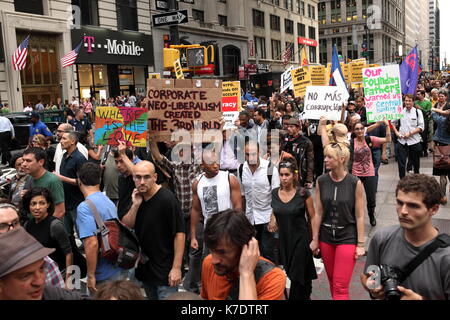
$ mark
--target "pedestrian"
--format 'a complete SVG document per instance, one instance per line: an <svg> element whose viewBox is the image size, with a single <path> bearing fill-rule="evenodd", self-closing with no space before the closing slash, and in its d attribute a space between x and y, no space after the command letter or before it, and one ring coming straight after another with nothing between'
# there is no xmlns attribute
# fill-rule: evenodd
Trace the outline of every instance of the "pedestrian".
<svg viewBox="0 0 450 320"><path fill-rule="evenodd" d="M10 148L12 140L13 139L15 138L15 131L13 126L10 120L4 116L0 115L0 147L1 157L2 155L1 163L5 165L9 165L11 160L11 155Z"/></svg>
<svg viewBox="0 0 450 320"><path fill-rule="evenodd" d="M361 182L363 183L366 195L367 209L370 222L372 226L376 225L375 209L376 205L377 179L375 171L375 164L374 155L372 149L380 146L391 141L391 136L389 124L387 120L383 120L386 127L386 138L381 138L373 136L365 136L364 134L365 128L361 122L357 122L354 126L352 131L353 133L350 145L350 155L348 172L354 176L358 177Z"/></svg>
<svg viewBox="0 0 450 320"><path fill-rule="evenodd" d="M30 119L31 125L29 131L29 140L30 146L34 135L40 134L44 135L47 140L49 141L52 139L53 135L52 133L44 123L40 120L40 115L36 112L32 112L30 115Z"/></svg>
<svg viewBox="0 0 450 320"><path fill-rule="evenodd" d="M126 276L124 270L115 266L109 261L99 256L99 251L101 247L97 236L100 232L95 221L93 210L96 210L103 221L111 219L117 218L117 211L113 202L100 191L101 170L99 165L91 162L86 162L81 168L78 174L77 182L83 195L86 200L79 204L77 208L76 220L76 224L80 239L82 240L84 245L87 264L87 287L91 294L97 292L97 286L104 282L109 281L120 280Z"/></svg>
<svg viewBox="0 0 450 320"><path fill-rule="evenodd" d="M66 287L69 287L70 273L66 272L67 268L73 264L73 256L70 239L62 221L53 216L54 210L54 206L53 199L48 189L38 187L28 191L23 198L23 207L34 217L25 223L24 227L26 231L39 241L42 245L48 248L53 248L56 250L50 256L58 265L61 274L65 277Z"/></svg>
<svg viewBox="0 0 450 320"><path fill-rule="evenodd" d="M53 252L54 249L44 247L34 238L26 232L24 228L20 227L0 235L0 300L80 300L84 298L79 291L70 291L60 288L46 285L45 279L46 279L44 266L45 262L44 258ZM20 252L27 252L27 255L16 254Z"/></svg>
<svg viewBox="0 0 450 320"><path fill-rule="evenodd" d="M22 153L18 153L12 157L11 162L11 167L16 170L16 174L11 178L9 196L8 198L10 203L17 207L21 206L21 202L22 198L21 193L25 185L28 175L23 171L22 164L23 162Z"/></svg>
<svg viewBox="0 0 450 320"><path fill-rule="evenodd" d="M317 180L316 191L316 210L317 218L316 223L313 227L313 234L319 234L319 247L329 282L332 300L349 300L349 285L356 260L364 255L365 251L364 226L364 193L363 186L360 180L346 171L350 153L349 149L344 145L337 143L328 145L324 149L325 159L325 168L331 171L323 175Z"/></svg>
<svg viewBox="0 0 450 320"><path fill-rule="evenodd" d="M69 122L80 135L79 140L83 145L87 145L89 137L90 139L93 135L92 127L90 122L86 117L84 111L81 109L75 111L75 117L71 120Z"/></svg>
<svg viewBox="0 0 450 320"><path fill-rule="evenodd" d="M316 270L313 259L313 253L317 254L319 250L318 233L311 234L309 225L316 225L316 218L313 200L309 191L304 188L298 187L298 176L297 172L298 168L294 159L285 159L279 164L280 187L272 190L272 213L269 225L269 232L279 232L281 262L291 282L291 286L289 292L288 300L310 300L310 296L312 291L312 280L317 278ZM306 218L306 213L308 216L308 222Z"/></svg>
<svg viewBox="0 0 450 320"><path fill-rule="evenodd" d="M59 143L56 145L54 157L51 159L49 159L50 162L53 158L56 173L60 174L60 168L63 155L63 154L67 151L62 149L60 140L61 141L63 133L70 132L68 131L72 131L75 129L68 123L63 123L58 126L56 133L56 138ZM88 151L86 147L82 144L79 141L76 146L78 150L82 153L86 160L88 159Z"/></svg>
<svg viewBox="0 0 450 320"><path fill-rule="evenodd" d="M117 280L119 281L108 282L104 283L98 287L97 292L93 295L93 300L145 300L145 299L141 292L140 287L136 283L126 280Z"/></svg>
<svg viewBox="0 0 450 320"><path fill-rule="evenodd" d="M431 300L450 300L450 237L433 226L432 218L439 212L439 206L442 202L440 187L435 178L421 174L411 174L400 180L395 191L396 199L396 208L399 224L383 228L374 233L370 243L363 274L361 274L361 282L364 288L369 292L372 299ZM373 267L384 268L389 276L394 278L399 284L395 287L388 287L388 282L384 282L383 278L374 274ZM424 251L428 253L420 261L416 260L419 255L423 255ZM439 241L434 251L428 248ZM379 282L374 284L374 279ZM411 269L411 265L417 266Z"/></svg>
<svg viewBox="0 0 450 320"><path fill-rule="evenodd" d="M269 261L260 256L258 242L255 238L255 230L243 213L229 209L214 215L207 221L204 234L205 238L205 243L211 254L204 259L202 266L202 280L201 295L203 299L212 300L284 300L284 293L286 282L286 276L282 270Z"/></svg>
<svg viewBox="0 0 450 320"><path fill-rule="evenodd" d="M238 170L238 176L241 188L241 192L245 206L245 214L252 225L254 225L261 255L265 258L271 261L275 261L274 252L274 240L273 235L268 229L272 210L271 206L272 196L272 190L279 187L280 181L277 169L271 163L271 162L260 157L260 147L258 141L250 140L245 143L245 163L240 166Z"/></svg>
<svg viewBox="0 0 450 320"><path fill-rule="evenodd" d="M148 161L142 161L135 166L133 176L136 187L133 192L132 199L132 205L129 211L122 220L128 227L134 229L144 254L151 258L144 264L140 264L136 269L136 278L143 283L144 289L148 298L152 300L160 300L177 291L182 279L182 260L185 242L185 228L181 208L174 194L167 189L156 183L157 176L154 165Z"/></svg>
<svg viewBox="0 0 450 320"><path fill-rule="evenodd" d="M48 140L42 134L38 134L33 137L31 143L33 147L38 147L44 150L45 150L47 159L45 167L46 169L47 170L51 172L55 171L55 165L53 161L50 160L54 158L56 149L52 146L50 145Z"/></svg>
<svg viewBox="0 0 450 320"><path fill-rule="evenodd" d="M133 156L133 152L129 149L127 149L125 145L121 143L118 150L113 150L114 159L117 169L119 173L118 180L118 196L117 211L119 219L122 219L125 214L127 214L132 204L132 196L135 185L133 177L134 164L133 166L132 162Z"/></svg>
<svg viewBox="0 0 450 320"><path fill-rule="evenodd" d="M423 154L424 158L428 156L428 139L430 127L431 113L431 109L433 106L430 100L426 98L426 94L425 90L418 90L416 94L417 99L415 102L415 107L422 111L424 119L424 129L421 133L422 142L421 142Z"/></svg>
<svg viewBox="0 0 450 320"><path fill-rule="evenodd" d="M394 124L391 128L398 139L397 146L397 154L399 177L401 180L406 174L406 169L407 159L410 160L415 173L419 173L420 169L420 156L422 149L420 142L421 139L420 134L424 129L424 120L422 111L414 107L414 99L413 95L407 94L404 99L404 108L401 114L403 117L397 121L398 129Z"/></svg>

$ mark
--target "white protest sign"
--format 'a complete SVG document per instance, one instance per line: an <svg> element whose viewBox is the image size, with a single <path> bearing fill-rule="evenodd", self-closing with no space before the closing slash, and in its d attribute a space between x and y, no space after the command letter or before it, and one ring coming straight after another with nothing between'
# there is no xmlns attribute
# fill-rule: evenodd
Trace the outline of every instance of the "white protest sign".
<svg viewBox="0 0 450 320"><path fill-rule="evenodd" d="M293 89L292 75L290 71L294 69L294 67L292 66L288 69L281 75L280 92L281 93L289 89Z"/></svg>
<svg viewBox="0 0 450 320"><path fill-rule="evenodd" d="M304 119L310 119L319 120L321 116L327 116L328 119L338 121L341 119L342 106L345 101L345 93L343 88L335 86L307 86L304 104Z"/></svg>

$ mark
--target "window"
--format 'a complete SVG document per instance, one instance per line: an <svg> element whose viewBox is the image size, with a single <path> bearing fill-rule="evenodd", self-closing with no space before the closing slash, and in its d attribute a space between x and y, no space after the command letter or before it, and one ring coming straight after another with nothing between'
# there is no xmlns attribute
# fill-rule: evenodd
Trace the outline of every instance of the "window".
<svg viewBox="0 0 450 320"><path fill-rule="evenodd" d="M309 38L312 39L316 39L316 28L314 27L310 27L312 26L308 27L309 33Z"/></svg>
<svg viewBox="0 0 450 320"><path fill-rule="evenodd" d="M270 15L270 24L271 30L281 31L280 30L280 17L279 17L275 15Z"/></svg>
<svg viewBox="0 0 450 320"><path fill-rule="evenodd" d="M305 14L305 5L304 1L298 0L297 1L297 9L298 13L304 16Z"/></svg>
<svg viewBox="0 0 450 320"><path fill-rule="evenodd" d="M286 19L285 20L285 33L292 34L294 33L294 25L292 20Z"/></svg>
<svg viewBox="0 0 450 320"><path fill-rule="evenodd" d="M279 0L271 0L271 3L277 6L279 6Z"/></svg>
<svg viewBox="0 0 450 320"><path fill-rule="evenodd" d="M265 27L264 20L264 12L254 9L253 10L253 26L264 28Z"/></svg>
<svg viewBox="0 0 450 320"><path fill-rule="evenodd" d="M285 9L287 9L291 11L293 11L293 0L284 0L284 5Z"/></svg>
<svg viewBox="0 0 450 320"><path fill-rule="evenodd" d="M80 8L81 12L81 24L84 25L91 25L98 26L99 24L98 4L98 0L72 0L72 4L73 6L77 6Z"/></svg>
<svg viewBox="0 0 450 320"><path fill-rule="evenodd" d="M117 19L118 25L118 30L131 30L138 31L138 27L137 2L136 0L116 0Z"/></svg>
<svg viewBox="0 0 450 320"><path fill-rule="evenodd" d="M282 59L281 54L281 42L278 40L273 40L273 39L271 40L272 46L272 59L275 60L280 60Z"/></svg>
<svg viewBox="0 0 450 320"><path fill-rule="evenodd" d="M204 22L204 11L200 10L192 9L192 13L193 19L194 20L202 22Z"/></svg>
<svg viewBox="0 0 450 320"><path fill-rule="evenodd" d="M42 0L14 0L15 11L27 13L43 15L44 13Z"/></svg>
<svg viewBox="0 0 450 320"><path fill-rule="evenodd" d="M320 39L319 42L319 55L320 63L325 65L328 61L327 48L327 40L325 39Z"/></svg>
<svg viewBox="0 0 450 320"><path fill-rule="evenodd" d="M218 0L218 2L224 3L228 2L225 0Z"/></svg>
<svg viewBox="0 0 450 320"><path fill-rule="evenodd" d="M310 46L309 49L309 62L311 63L315 63L317 62L316 55L316 47Z"/></svg>
<svg viewBox="0 0 450 320"><path fill-rule="evenodd" d="M258 55L260 59L266 59L266 47L265 38L259 37L254 37L255 46L255 50L257 57Z"/></svg>
<svg viewBox="0 0 450 320"><path fill-rule="evenodd" d="M315 7L311 5L308 4L308 17L314 19L315 19Z"/></svg>
<svg viewBox="0 0 450 320"><path fill-rule="evenodd" d="M304 24L300 23L297 24L298 32L298 36L305 37L306 37L306 29Z"/></svg>
<svg viewBox="0 0 450 320"><path fill-rule="evenodd" d="M219 15L218 16L219 25L226 26L228 26L227 20L227 16Z"/></svg>
<svg viewBox="0 0 450 320"><path fill-rule="evenodd" d="M346 0L346 8L347 12L346 17L347 21L357 20L358 19L357 12L357 7L356 0Z"/></svg>

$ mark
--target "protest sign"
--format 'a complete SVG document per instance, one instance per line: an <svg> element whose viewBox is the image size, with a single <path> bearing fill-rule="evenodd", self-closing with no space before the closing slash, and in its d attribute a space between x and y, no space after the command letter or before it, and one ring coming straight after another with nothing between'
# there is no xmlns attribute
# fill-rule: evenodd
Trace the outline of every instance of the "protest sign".
<svg viewBox="0 0 450 320"><path fill-rule="evenodd" d="M363 60L365 61L354 61L350 62L349 67L349 72L350 82L353 83L362 82L362 77L363 79L362 73L362 69L366 67L366 63L364 58Z"/></svg>
<svg viewBox="0 0 450 320"><path fill-rule="evenodd" d="M311 65L309 66L309 70L311 77L311 84L314 86L320 86L327 85L326 80L326 71L324 66L322 65Z"/></svg>
<svg viewBox="0 0 450 320"><path fill-rule="evenodd" d="M282 93L287 90L289 89L293 89L293 87L292 76L291 71L295 68L292 66L286 70L281 76L280 89L280 93Z"/></svg>
<svg viewBox="0 0 450 320"><path fill-rule="evenodd" d="M177 59L174 63L174 69L176 76L177 79L184 79L184 74L182 70L182 65L181 67L180 59Z"/></svg>
<svg viewBox="0 0 450 320"><path fill-rule="evenodd" d="M304 114L303 118L310 119L319 120L321 116L327 116L329 120L335 120L337 121L341 119L342 106L345 100L344 88L333 86L308 86L306 92L304 106Z"/></svg>
<svg viewBox="0 0 450 320"><path fill-rule="evenodd" d="M237 127L233 123L238 119L241 108L241 96L240 81L233 81L231 82L222 82L222 110L225 123L224 125L224 129L233 129Z"/></svg>
<svg viewBox="0 0 450 320"><path fill-rule="evenodd" d="M307 66L303 67L301 67L291 70L293 85L294 96L297 97L304 97L306 90L307 86L311 85L311 77Z"/></svg>
<svg viewBox="0 0 450 320"><path fill-rule="evenodd" d="M364 89L365 105L367 112L367 116L368 122L374 122L382 120L386 116L386 120L396 120L401 118L401 113L403 108L402 101L400 74L399 65L389 65L389 66L369 68L363 69L363 81Z"/></svg>
<svg viewBox="0 0 450 320"><path fill-rule="evenodd" d="M202 130L211 129L220 129L220 123L222 115L221 100L222 102L222 83L220 80L194 79L177 80L171 79L148 79L147 84L147 95L144 102L148 109L149 131L155 141L171 141L171 136L174 131L184 129L192 133L196 129Z"/></svg>
<svg viewBox="0 0 450 320"><path fill-rule="evenodd" d="M119 141L124 141L129 146L146 147L147 135L147 111L145 108L123 107L96 107L96 119L95 123L96 129L94 135L94 140L96 145L110 145L115 146L119 145Z"/></svg>

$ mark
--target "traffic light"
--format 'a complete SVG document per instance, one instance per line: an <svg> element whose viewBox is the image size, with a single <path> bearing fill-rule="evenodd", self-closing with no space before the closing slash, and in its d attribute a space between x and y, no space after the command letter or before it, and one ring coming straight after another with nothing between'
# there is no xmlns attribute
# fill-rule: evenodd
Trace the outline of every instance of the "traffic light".
<svg viewBox="0 0 450 320"><path fill-rule="evenodd" d="M207 65L208 63L208 58L207 60L208 55L205 47L201 46L201 47L192 48L188 48L187 51L187 66L190 67L202 67Z"/></svg>
<svg viewBox="0 0 450 320"><path fill-rule="evenodd" d="M170 48L170 35L166 34L164 34L163 37L164 44L164 48Z"/></svg>
<svg viewBox="0 0 450 320"><path fill-rule="evenodd" d="M180 52L178 49L168 48L164 48L163 51L164 64L164 68L169 69L173 69L174 67L174 62L179 59L180 59Z"/></svg>
<svg viewBox="0 0 450 320"><path fill-rule="evenodd" d="M368 57L368 52L367 43L364 41L361 46L361 56L364 57Z"/></svg>

